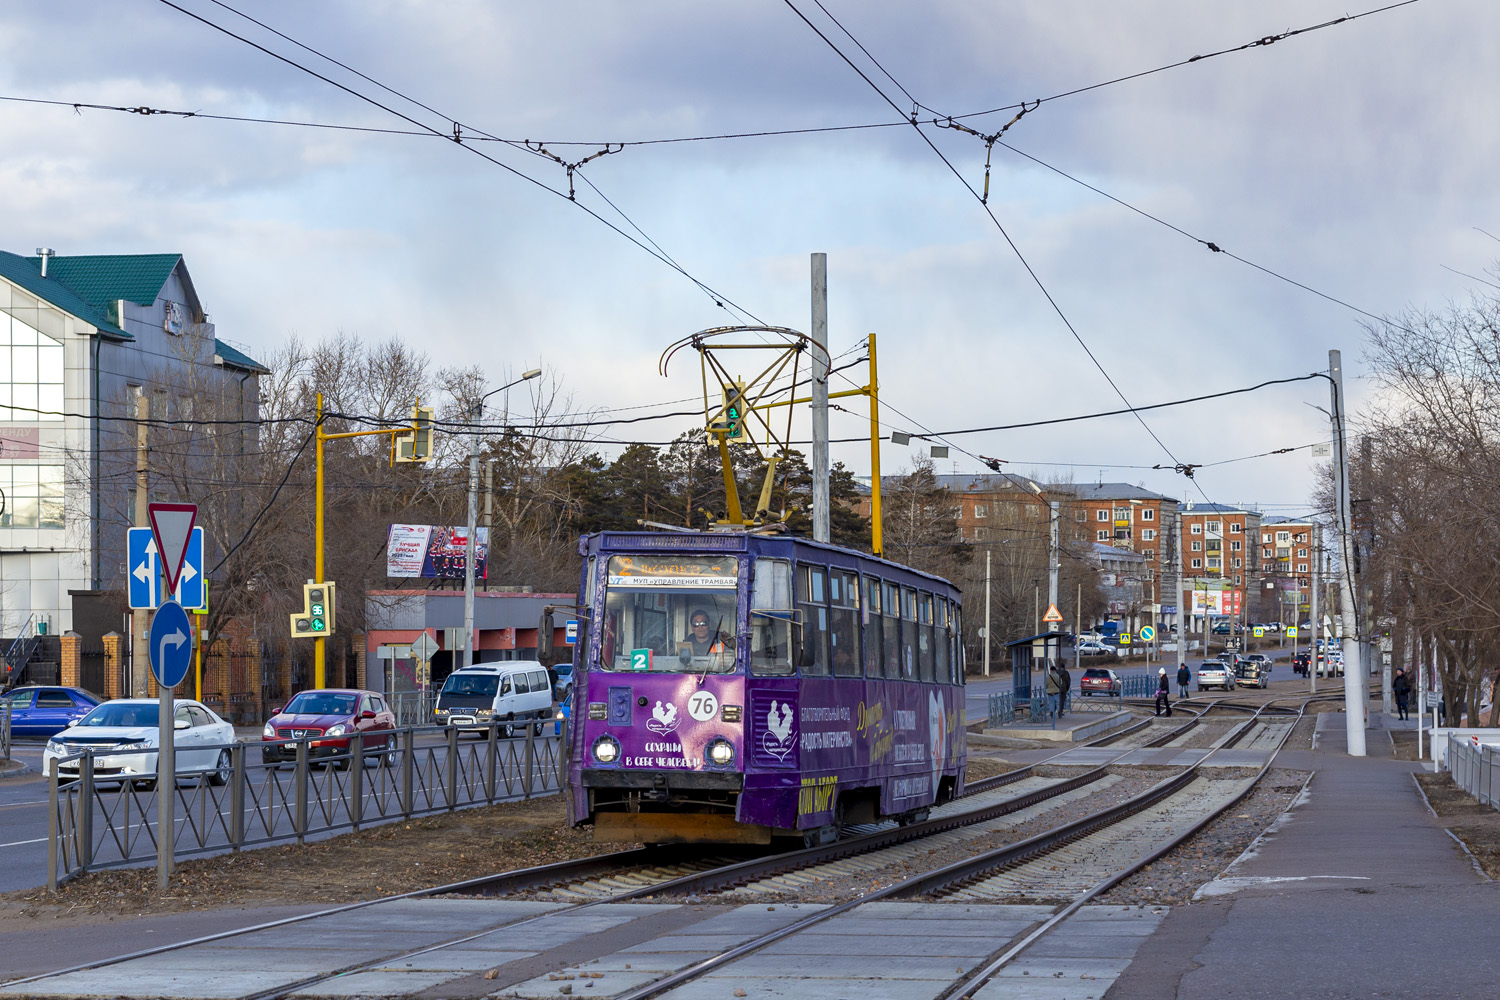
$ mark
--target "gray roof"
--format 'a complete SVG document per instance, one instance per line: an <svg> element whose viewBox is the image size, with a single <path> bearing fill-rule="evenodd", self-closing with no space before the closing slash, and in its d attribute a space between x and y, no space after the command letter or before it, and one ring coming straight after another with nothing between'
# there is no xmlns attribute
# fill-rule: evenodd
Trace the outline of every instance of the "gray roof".
<svg viewBox="0 0 1500 1000"><path fill-rule="evenodd" d="M1155 500L1166 501L1177 504L1177 498L1161 494L1127 483L1098 483L1096 484L1058 484L1049 488L1056 492L1068 493L1084 501L1130 500Z"/></svg>
<svg viewBox="0 0 1500 1000"><path fill-rule="evenodd" d="M1185 514L1197 514L1218 513L1222 514L1235 513L1260 514L1258 510L1248 507L1214 503L1188 503L1179 505L1179 511Z"/></svg>
<svg viewBox="0 0 1500 1000"><path fill-rule="evenodd" d="M1145 562L1145 555L1116 547L1104 543L1092 542L1092 554L1097 558L1102 558L1118 559L1129 562Z"/></svg>

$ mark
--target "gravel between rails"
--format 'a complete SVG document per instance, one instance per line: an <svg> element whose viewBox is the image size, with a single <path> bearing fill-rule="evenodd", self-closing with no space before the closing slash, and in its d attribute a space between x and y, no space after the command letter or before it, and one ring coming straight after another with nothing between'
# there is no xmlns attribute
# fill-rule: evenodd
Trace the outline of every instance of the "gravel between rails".
<svg viewBox="0 0 1500 1000"><path fill-rule="evenodd" d="M1022 840L1120 802L1140 793L1162 779L1161 769L1122 768L1099 782L986 824L989 830L972 837L973 830L949 831L961 836L937 835L932 850L921 850L922 842L900 846L881 852L888 860L875 871L838 870L839 866L858 859L851 859L799 872L796 889L759 888L763 891L733 890L727 898L752 900L757 903L838 903L859 897L872 890ZM688 896L688 901L702 901L706 897ZM661 901L649 896L640 901Z"/></svg>
<svg viewBox="0 0 1500 1000"><path fill-rule="evenodd" d="M1307 780L1308 772L1273 767L1247 797L1176 848L1099 897L1093 902L1106 905L1151 904L1187 904L1200 886L1218 876L1291 804Z"/></svg>

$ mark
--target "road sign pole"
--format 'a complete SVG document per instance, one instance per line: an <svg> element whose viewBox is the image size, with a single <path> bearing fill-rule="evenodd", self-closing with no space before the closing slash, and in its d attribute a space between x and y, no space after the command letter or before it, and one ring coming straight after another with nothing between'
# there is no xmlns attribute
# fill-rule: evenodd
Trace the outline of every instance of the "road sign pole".
<svg viewBox="0 0 1500 1000"><path fill-rule="evenodd" d="M159 698L159 735L156 789L158 804L157 843L157 871L159 888L167 889L173 865L174 829L173 805L175 785L175 732L173 718L173 688L158 682ZM153 650L149 655L156 655Z"/></svg>
<svg viewBox="0 0 1500 1000"><path fill-rule="evenodd" d="M316 442L315 465L315 564L314 583L324 583L325 564L324 547L324 454L323 413L323 394L319 392L316 398L316 415L315 430ZM314 687L319 690L326 686L326 636L320 635L315 637L314 661L315 670Z"/></svg>

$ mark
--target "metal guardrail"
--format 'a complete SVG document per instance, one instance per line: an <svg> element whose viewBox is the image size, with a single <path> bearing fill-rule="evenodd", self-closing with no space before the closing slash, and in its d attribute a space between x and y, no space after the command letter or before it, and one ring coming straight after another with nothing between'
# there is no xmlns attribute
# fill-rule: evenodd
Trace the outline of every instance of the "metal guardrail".
<svg viewBox="0 0 1500 1000"><path fill-rule="evenodd" d="M1122 686L1121 693L1123 698L1154 698L1156 690L1156 679L1148 672L1121 675Z"/></svg>
<svg viewBox="0 0 1500 1000"><path fill-rule="evenodd" d="M0 760L9 759L11 748L11 719L12 707L8 696L0 698Z"/></svg>
<svg viewBox="0 0 1500 1000"><path fill-rule="evenodd" d="M990 693L988 700L988 728L997 728L1014 723L1016 719L1016 698L1012 692Z"/></svg>
<svg viewBox="0 0 1500 1000"><path fill-rule="evenodd" d="M433 724L436 701L436 693L432 691L414 691L388 694L386 699L397 719L397 726L423 726Z"/></svg>
<svg viewBox="0 0 1500 1000"><path fill-rule="evenodd" d="M459 730L445 727L403 727L378 741L353 736L349 750L318 758L311 744L319 738L177 747L179 768L185 751L220 751L216 769L178 777L172 836L163 838L156 824L158 794L165 792L150 775L133 779L99 772L97 759L155 755L156 749L91 751L48 762L49 826L48 889L87 871L155 862L163 848L175 858L291 841L301 844L310 836L392 820L560 791L566 780L567 728L564 722L560 736L527 727L524 737L501 739L498 725L482 731L482 740L461 740ZM261 761L262 746L293 746L296 759L287 765ZM59 778L58 766L77 762L78 777Z"/></svg>
<svg viewBox="0 0 1500 1000"><path fill-rule="evenodd" d="M1475 797L1483 804L1500 809L1500 801L1496 798L1500 790L1500 747L1490 744L1475 744L1466 738L1449 734L1446 752L1446 767L1456 785Z"/></svg>

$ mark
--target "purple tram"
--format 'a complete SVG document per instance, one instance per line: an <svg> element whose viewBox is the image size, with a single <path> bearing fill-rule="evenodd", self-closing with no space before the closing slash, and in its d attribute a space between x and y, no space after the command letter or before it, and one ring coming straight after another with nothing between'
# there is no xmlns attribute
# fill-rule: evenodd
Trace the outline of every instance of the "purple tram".
<svg viewBox="0 0 1500 1000"><path fill-rule="evenodd" d="M833 840L845 825L891 818L907 823L925 818L931 806L962 794L966 764L960 591L946 580L848 549L791 537L738 532L603 532L580 539L583 567L570 744L570 821L593 824L596 842L765 843L790 836L809 843Z"/></svg>

